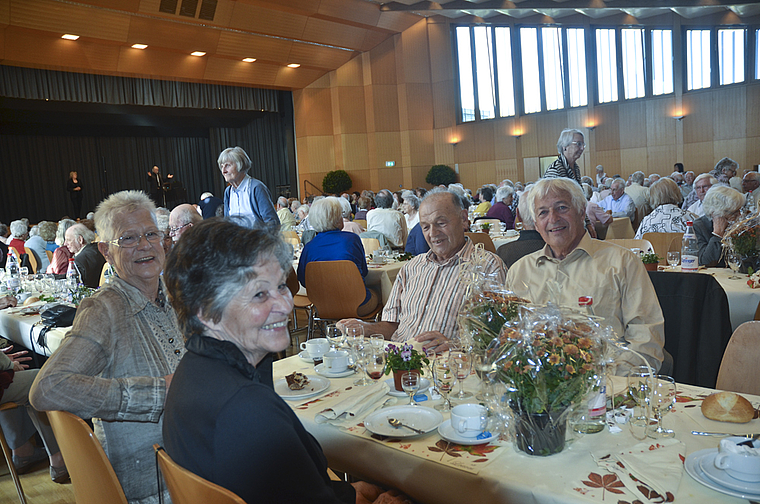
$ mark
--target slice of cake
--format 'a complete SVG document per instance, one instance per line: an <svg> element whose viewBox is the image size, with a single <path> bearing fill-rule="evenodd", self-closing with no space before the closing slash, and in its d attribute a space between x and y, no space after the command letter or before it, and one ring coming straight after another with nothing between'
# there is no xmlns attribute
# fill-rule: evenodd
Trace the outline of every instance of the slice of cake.
<svg viewBox="0 0 760 504"><path fill-rule="evenodd" d="M293 373L285 377L288 385L289 389L294 390L300 390L304 388L309 382L308 376L297 372L293 372Z"/></svg>

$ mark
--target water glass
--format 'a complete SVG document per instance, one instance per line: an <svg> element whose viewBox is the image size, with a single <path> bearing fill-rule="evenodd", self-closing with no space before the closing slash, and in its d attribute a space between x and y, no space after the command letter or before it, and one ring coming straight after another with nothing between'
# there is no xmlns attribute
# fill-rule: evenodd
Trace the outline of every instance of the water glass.
<svg viewBox="0 0 760 504"><path fill-rule="evenodd" d="M409 395L409 405L416 405L413 399L414 396L420 387L420 375L416 372L404 372L401 377L402 387L404 391Z"/></svg>
<svg viewBox="0 0 760 504"><path fill-rule="evenodd" d="M648 432L649 437L657 439L660 438L671 438L675 436L675 432L671 429L664 428L662 421L663 416L675 406L676 398L676 387L675 380L671 377L663 375L649 375L649 381L651 389L647 397L647 402L654 415L656 423L656 428Z"/></svg>
<svg viewBox="0 0 760 504"><path fill-rule="evenodd" d="M381 349L379 350L371 345L367 345L365 341L365 353L366 357L364 365L364 369L367 375L376 383L384 374L386 359L386 353Z"/></svg>
<svg viewBox="0 0 760 504"><path fill-rule="evenodd" d="M742 277L737 275L737 273L742 264L742 260L740 255L734 251L730 249L726 249L726 261L734 274L728 278L731 279L743 279Z"/></svg>
<svg viewBox="0 0 760 504"><path fill-rule="evenodd" d="M471 370L472 362L470 355L463 351L458 350L450 352L449 357L449 363L456 377L459 387L459 391L453 398L461 400L472 397L472 394L463 390L463 385L464 381L469 375Z"/></svg>
<svg viewBox="0 0 760 504"><path fill-rule="evenodd" d="M371 346L368 342L363 342L363 335L361 340L355 340L351 347L355 368L361 374L361 378L360 378L354 382L354 386L366 386L371 383L365 374L366 367L372 353Z"/></svg>
<svg viewBox="0 0 760 504"><path fill-rule="evenodd" d="M678 251L669 251L666 258L668 264L671 268L675 268L680 262L680 252Z"/></svg>
<svg viewBox="0 0 760 504"><path fill-rule="evenodd" d="M453 387L455 377L454 372L449 363L448 355L440 355L434 360L432 368L434 381L438 390L444 398L443 403L436 405L435 409L442 411L451 411L451 403L448 396Z"/></svg>
<svg viewBox="0 0 760 504"><path fill-rule="evenodd" d="M381 334L376 333L369 336L370 342L373 348L378 351L384 351L386 343L384 336Z"/></svg>
<svg viewBox="0 0 760 504"><path fill-rule="evenodd" d="M649 409L648 404L646 399L650 392L650 385L651 369L644 366L631 369L626 377L628 389L628 394L636 403L632 417L629 422L631 433L636 440L642 440L646 438L651 415Z"/></svg>
<svg viewBox="0 0 760 504"><path fill-rule="evenodd" d="M335 324L329 324L326 328L326 337L330 343L332 351L339 349L344 343L345 338L342 332L338 328Z"/></svg>

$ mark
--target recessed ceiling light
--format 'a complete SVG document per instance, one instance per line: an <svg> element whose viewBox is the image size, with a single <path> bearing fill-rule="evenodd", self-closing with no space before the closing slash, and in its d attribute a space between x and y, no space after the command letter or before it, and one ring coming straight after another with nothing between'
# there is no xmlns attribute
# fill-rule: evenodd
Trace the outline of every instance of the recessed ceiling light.
<svg viewBox="0 0 760 504"><path fill-rule="evenodd" d="M76 40L80 37L78 35L68 34L64 34L61 38L69 40Z"/></svg>
<svg viewBox="0 0 760 504"><path fill-rule="evenodd" d="M252 58L248 57L249 58L245 58L241 61L251 63L256 61L256 58Z"/></svg>
<svg viewBox="0 0 760 504"><path fill-rule="evenodd" d="M137 44L134 44L130 47L137 49L146 49L148 46L149 45L136 43Z"/></svg>
<svg viewBox="0 0 760 504"><path fill-rule="evenodd" d="M198 57L205 56L206 54L206 52L200 51L195 51L191 53L192 56L196 56Z"/></svg>
<svg viewBox="0 0 760 504"><path fill-rule="evenodd" d="M300 67L300 64L292 63L290 64L288 64L287 67L292 68L296 68Z"/></svg>

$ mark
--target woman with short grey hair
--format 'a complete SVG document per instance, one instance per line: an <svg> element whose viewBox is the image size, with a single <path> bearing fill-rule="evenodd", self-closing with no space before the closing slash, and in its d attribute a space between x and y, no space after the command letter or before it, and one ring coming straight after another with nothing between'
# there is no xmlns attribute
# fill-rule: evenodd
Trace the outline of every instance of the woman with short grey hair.
<svg viewBox="0 0 760 504"><path fill-rule="evenodd" d="M419 211L420 201L418 197L410 192L403 197L403 202L401 209L404 214L406 220L408 233L419 223Z"/></svg>
<svg viewBox="0 0 760 504"><path fill-rule="evenodd" d="M699 246L699 265L726 267L725 261L722 257L722 238L728 226L740 216L740 211L745 202L744 195L732 188L725 186L715 185L708 190L704 198L703 205L705 215L695 220L693 225Z"/></svg>
<svg viewBox="0 0 760 504"><path fill-rule="evenodd" d="M508 185L504 185L496 190L496 202L487 212L486 217L498 219L505 224L506 229L514 229L515 218L512 209L515 191L513 187Z"/></svg>
<svg viewBox="0 0 760 504"><path fill-rule="evenodd" d="M668 233L684 233L687 227L686 222L695 220L698 216L680 208L683 198L678 185L669 178L661 178L650 186L650 204L653 208L652 212L643 218L634 238L641 239L645 233L653 232Z"/></svg>
<svg viewBox="0 0 760 504"><path fill-rule="evenodd" d="M306 288L305 268L308 262L346 260L353 262L364 280L368 272L363 244L360 237L356 234L342 230L343 222L341 204L336 197L327 197L314 202L309 212L309 221L318 233L304 247L300 257L297 274L299 281ZM358 316L364 316L371 313L377 306L379 297L375 291L365 287L365 297L358 309Z"/></svg>
<svg viewBox="0 0 760 504"><path fill-rule="evenodd" d="M7 246L15 248L19 255L20 255L25 253L25 240L27 237L28 225L22 220L11 221L10 228L11 234Z"/></svg>
<svg viewBox="0 0 760 504"><path fill-rule="evenodd" d="M275 210L269 190L262 182L248 175L252 165L250 158L241 147L226 148L219 156L217 162L220 170L225 180L229 184L224 193L224 216L240 216L246 219L250 228L256 225L269 227L273 231L280 228L280 222Z"/></svg>
<svg viewBox="0 0 760 504"><path fill-rule="evenodd" d="M576 129L566 129L561 132L557 142L558 158L547 169L543 178L556 178L563 177L572 179L580 184L581 180L580 170L576 162L582 154L585 148L585 142L583 133Z"/></svg>

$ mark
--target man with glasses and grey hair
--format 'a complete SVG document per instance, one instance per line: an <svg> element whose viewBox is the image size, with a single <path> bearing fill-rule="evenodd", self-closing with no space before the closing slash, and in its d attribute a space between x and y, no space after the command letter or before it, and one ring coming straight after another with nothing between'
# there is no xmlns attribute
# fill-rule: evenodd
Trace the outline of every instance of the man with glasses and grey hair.
<svg viewBox="0 0 760 504"><path fill-rule="evenodd" d="M81 283L90 288L98 288L102 269L106 261L104 257L98 249L97 243L92 242L95 238L95 233L82 224L75 224L66 230L64 244L74 255L75 264L79 271L81 278Z"/></svg>
<svg viewBox="0 0 760 504"><path fill-rule="evenodd" d="M168 233L174 244L178 241L182 233L194 225L203 221L203 217L199 214L191 204L182 204L174 208L171 212L169 218L169 231Z"/></svg>

